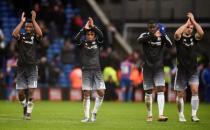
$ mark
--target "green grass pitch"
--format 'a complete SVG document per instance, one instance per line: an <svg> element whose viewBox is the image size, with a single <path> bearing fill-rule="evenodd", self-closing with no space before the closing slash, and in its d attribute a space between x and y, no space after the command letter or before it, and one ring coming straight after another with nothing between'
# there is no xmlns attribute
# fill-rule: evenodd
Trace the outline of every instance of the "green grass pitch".
<svg viewBox="0 0 210 130"><path fill-rule="evenodd" d="M210 128L210 104L200 104L199 113L198 112L201 121L197 123L191 122L190 118L191 108L189 103L185 105L185 115L187 119L187 123L182 123L178 122L176 105L173 103L167 103L165 106L165 113L169 118L168 122L157 122L157 105L158 104L154 103L153 108L154 122L146 122L146 111L144 103L130 103L108 102L104 102L98 114L97 118L97 122L93 123L82 123L79 121L83 118L82 102L70 102L66 101L62 102L55 102L43 101L35 102L35 105L32 117L32 120L22 120L22 107L18 102L14 102L0 101L0 130L206 130ZM91 106L93 106L93 102L91 102Z"/></svg>

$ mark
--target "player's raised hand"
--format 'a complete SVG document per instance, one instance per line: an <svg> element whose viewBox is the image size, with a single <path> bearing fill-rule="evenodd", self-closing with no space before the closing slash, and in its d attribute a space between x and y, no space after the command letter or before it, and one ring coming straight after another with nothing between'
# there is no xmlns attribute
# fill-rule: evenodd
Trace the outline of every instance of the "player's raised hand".
<svg viewBox="0 0 210 130"><path fill-rule="evenodd" d="M86 30L90 29L89 24L89 20L88 20L84 27L85 30L86 28Z"/></svg>
<svg viewBox="0 0 210 130"><path fill-rule="evenodd" d="M195 21L194 16L190 11L188 14L187 12L187 17L192 21L190 22L194 22Z"/></svg>
<svg viewBox="0 0 210 130"><path fill-rule="evenodd" d="M158 25L159 31L163 37L164 36L166 35L166 30L164 25L159 23Z"/></svg>
<svg viewBox="0 0 210 130"><path fill-rule="evenodd" d="M26 21L25 12L23 12L21 17L21 21L24 22Z"/></svg>
<svg viewBox="0 0 210 130"><path fill-rule="evenodd" d="M89 20L88 19L89 23L89 27L92 27L90 28L94 27L94 23L92 18L91 17L88 18Z"/></svg>
<svg viewBox="0 0 210 130"><path fill-rule="evenodd" d="M187 15L188 18L193 19L194 19L194 15L190 12L188 12Z"/></svg>
<svg viewBox="0 0 210 130"><path fill-rule="evenodd" d="M32 20L34 20L36 19L36 13L33 9L31 12L32 18L31 16Z"/></svg>
<svg viewBox="0 0 210 130"><path fill-rule="evenodd" d="M189 17L186 23L186 26L188 26L192 24L190 19Z"/></svg>

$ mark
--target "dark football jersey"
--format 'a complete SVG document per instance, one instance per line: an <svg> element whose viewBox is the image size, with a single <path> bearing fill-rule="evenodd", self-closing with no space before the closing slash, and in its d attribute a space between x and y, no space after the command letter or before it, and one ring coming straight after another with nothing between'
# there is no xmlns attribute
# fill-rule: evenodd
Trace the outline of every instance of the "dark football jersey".
<svg viewBox="0 0 210 130"><path fill-rule="evenodd" d="M19 38L17 39L18 41L17 45L18 53L18 62L17 64L21 66L22 65L33 65L37 64L36 53L36 47L38 43L39 43L41 39L37 37L36 36L34 33L28 34L30 33L21 33Z"/></svg>
<svg viewBox="0 0 210 130"><path fill-rule="evenodd" d="M168 47L170 47L172 46L172 42L171 41L167 35L165 36L156 37L152 34L148 32L144 32L146 33L142 33L137 40L138 40L138 42L142 44L144 56L145 64L146 65L153 68L158 67L162 67L163 65L163 54L164 54L163 50L165 45Z"/></svg>
<svg viewBox="0 0 210 130"><path fill-rule="evenodd" d="M178 68L182 68L183 69L188 70L188 72L192 73L197 71L197 56L196 52L197 44L197 40L195 39L195 35L188 37L182 36L179 41L178 39L176 42L177 53L178 67Z"/></svg>
<svg viewBox="0 0 210 130"><path fill-rule="evenodd" d="M81 38L84 33L85 35L85 30L83 29L76 35L75 40L76 44L80 47L80 62L83 70L84 69L100 69L100 48L103 42L103 35L101 31L96 27L93 28L93 29L96 34L96 40L92 42L87 42L89 41L83 40Z"/></svg>

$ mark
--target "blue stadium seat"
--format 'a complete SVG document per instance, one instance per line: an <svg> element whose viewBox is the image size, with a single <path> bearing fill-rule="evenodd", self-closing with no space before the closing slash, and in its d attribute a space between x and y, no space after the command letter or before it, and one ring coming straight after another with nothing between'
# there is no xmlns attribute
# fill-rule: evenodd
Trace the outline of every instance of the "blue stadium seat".
<svg viewBox="0 0 210 130"><path fill-rule="evenodd" d="M3 32L5 36L6 45L10 40L11 42L12 37L11 32L12 34L12 31L14 28L18 23L18 19L15 15L14 11L10 5L9 7L9 5L5 0L1 0L0 3L0 8L1 6L0 10L1 14L2 28Z"/></svg>

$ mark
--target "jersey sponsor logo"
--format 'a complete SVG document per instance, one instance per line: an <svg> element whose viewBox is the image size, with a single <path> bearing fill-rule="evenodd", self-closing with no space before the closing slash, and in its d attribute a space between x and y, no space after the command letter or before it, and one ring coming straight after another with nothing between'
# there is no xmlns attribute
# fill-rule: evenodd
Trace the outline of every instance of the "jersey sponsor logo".
<svg viewBox="0 0 210 130"><path fill-rule="evenodd" d="M193 38L190 38L189 42L187 39L183 39L183 44L188 47L191 46L193 46L194 45Z"/></svg>
<svg viewBox="0 0 210 130"><path fill-rule="evenodd" d="M152 45L155 45L160 46L161 44L161 38L159 37L157 37L157 41L153 42L151 40L150 44Z"/></svg>
<svg viewBox="0 0 210 130"><path fill-rule="evenodd" d="M24 43L31 44L35 43L34 42L34 36L32 36L30 41L28 40L25 39L27 38L23 37Z"/></svg>
<svg viewBox="0 0 210 130"><path fill-rule="evenodd" d="M151 42L150 41L151 45L155 45L160 46L161 44L161 42Z"/></svg>
<svg viewBox="0 0 210 130"><path fill-rule="evenodd" d="M92 42L91 45L88 45L88 43L85 43L85 48L90 49L97 49L98 47L96 43L94 42Z"/></svg>

